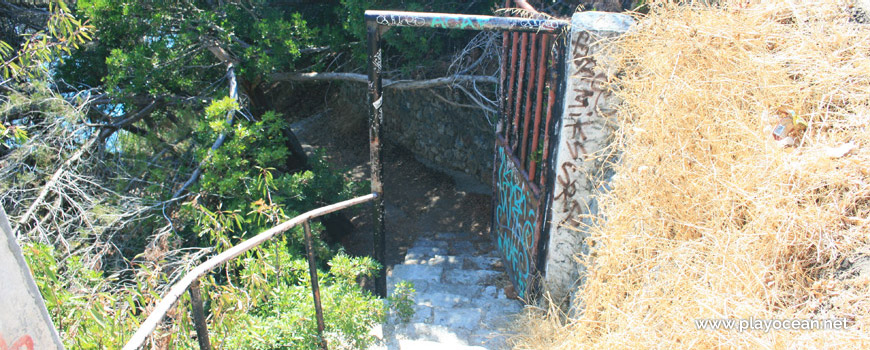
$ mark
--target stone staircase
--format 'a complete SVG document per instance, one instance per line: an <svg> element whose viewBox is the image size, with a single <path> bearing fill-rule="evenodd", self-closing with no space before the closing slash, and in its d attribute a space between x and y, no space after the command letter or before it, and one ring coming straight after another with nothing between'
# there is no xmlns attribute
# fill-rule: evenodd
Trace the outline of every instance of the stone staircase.
<svg viewBox="0 0 870 350"><path fill-rule="evenodd" d="M457 349L494 350L507 348L507 328L512 318L522 310L522 302L505 297L504 287L509 285L502 264L490 240L465 233L434 233L418 239L408 250L403 263L392 268L387 277L388 292L392 293L396 284L402 281L412 282L416 291L414 313L409 322L402 322L396 314L389 315L387 322L374 332L382 339L382 343L372 349L392 350Z"/></svg>

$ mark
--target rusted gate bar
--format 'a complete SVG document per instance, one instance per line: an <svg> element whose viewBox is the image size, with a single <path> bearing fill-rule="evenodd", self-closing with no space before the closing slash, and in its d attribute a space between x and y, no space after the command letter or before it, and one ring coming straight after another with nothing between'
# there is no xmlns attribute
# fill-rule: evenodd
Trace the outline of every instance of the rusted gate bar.
<svg viewBox="0 0 870 350"><path fill-rule="evenodd" d="M504 115L511 115L511 111L513 110L512 105L509 101L511 101L510 97L513 96L515 81L516 83L516 71L518 55L517 54L517 50L519 43L519 33L512 32L510 33L512 44L510 69L510 81L507 87L507 94L501 99L506 102L504 103L506 107L501 110ZM508 144L510 143L509 135L513 132L512 129L515 123L507 123L504 133ZM504 86L504 80L502 80L501 85Z"/></svg>
<svg viewBox="0 0 870 350"><path fill-rule="evenodd" d="M547 91L547 109L544 127L544 135L541 166L541 174L539 178L539 184L543 187L553 187L547 184L552 183L554 175L556 169L551 169L556 163L550 161L550 156L556 153L556 142L550 143L551 139L550 136L555 133L556 123L553 122L553 118L561 111L561 100L555 97L563 95L563 89L565 88L561 74L564 70L565 50L565 45L564 41L554 37L554 47L552 48L551 65L554 69L549 70L548 74Z"/></svg>
<svg viewBox="0 0 870 350"><path fill-rule="evenodd" d="M527 79L528 83L524 102L525 106L523 113L523 122L521 147L521 163L524 167L528 160L527 156L528 144L528 137L530 133L529 128L531 108L534 90L538 83L535 79L535 70L538 63L536 60L537 56L535 54L538 35L532 35L529 52L530 60ZM546 67L541 64L541 68Z"/></svg>
<svg viewBox="0 0 870 350"><path fill-rule="evenodd" d="M383 101L383 92L381 72L382 64L381 38L382 28L375 20L370 19L367 10L366 19L368 54L368 79L370 118L369 122L371 174L371 191L378 195L373 204L375 224L373 235L373 258L383 265L375 282L375 292L382 297L386 297L386 290L385 249L386 245L385 228L385 210L383 192L383 156L381 148L383 115L382 105Z"/></svg>
<svg viewBox="0 0 870 350"><path fill-rule="evenodd" d="M514 114L512 134L513 139L513 143L508 145L513 151L517 150L520 142L519 135L519 129L523 97L523 86L525 75L528 41L529 33L522 33L522 37L520 47L519 69L517 75L518 76L515 101L515 105L513 111Z"/></svg>
<svg viewBox="0 0 870 350"><path fill-rule="evenodd" d="M383 135L383 90L381 73L383 60L381 46L381 34L390 27L409 27L493 31L523 32L522 56L519 69L524 70L526 65L527 40L529 35L553 34L561 32L570 25L567 21L555 19L504 17L435 13L392 11L376 11L370 10L365 12L369 59L368 63L370 127L371 183L373 193L377 194L373 210L376 222L373 237L373 257L384 265L376 281L376 292L381 296L386 296L385 250L386 245L384 212L383 155L381 151ZM513 89L513 82L517 79L522 85L523 74L515 74L514 69L516 62L516 49L511 53L511 83L507 90ZM515 111L517 115L523 106L518 101ZM517 47L515 33L512 37L512 46ZM533 94L530 86L527 96ZM514 142L519 145L519 135ZM527 176L528 170L521 170ZM532 186L539 193L538 186ZM503 101L502 106L510 105ZM521 93L517 87L517 94Z"/></svg>
<svg viewBox="0 0 870 350"><path fill-rule="evenodd" d="M549 40L552 35L543 35L540 47L540 63L538 66L538 74L536 79L537 85L534 120L532 142L531 146L529 172L529 178L531 182L535 182L535 177L537 168L536 153L538 150L538 144L540 132L540 125L542 113L543 91L546 84L545 75L548 66L547 59L547 53L549 50Z"/></svg>
<svg viewBox="0 0 870 350"><path fill-rule="evenodd" d="M315 309L316 318L318 330L318 334L320 338L321 347L323 350L327 350L327 343L323 334L325 327L322 310L316 264L315 261L315 254L312 235L310 227L309 220L304 220L303 225L305 236L306 248L312 289L312 293Z"/></svg>
<svg viewBox="0 0 870 350"><path fill-rule="evenodd" d="M211 348L206 321L204 314L203 302L201 297L200 284L199 279L196 279L191 285L188 291L191 298L191 305L195 330L196 330L197 338L199 344L200 350L210 350Z"/></svg>

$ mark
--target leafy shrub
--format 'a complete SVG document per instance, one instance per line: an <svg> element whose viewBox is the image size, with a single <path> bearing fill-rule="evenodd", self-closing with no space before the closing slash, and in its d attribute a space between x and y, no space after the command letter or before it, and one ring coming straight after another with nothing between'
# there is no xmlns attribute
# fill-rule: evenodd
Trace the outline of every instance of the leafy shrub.
<svg viewBox="0 0 870 350"><path fill-rule="evenodd" d="M395 287L392 294L388 297L387 302L389 309L395 312L399 320L404 323L408 323L415 313L414 307L414 298L416 293L413 282L405 281L400 281Z"/></svg>

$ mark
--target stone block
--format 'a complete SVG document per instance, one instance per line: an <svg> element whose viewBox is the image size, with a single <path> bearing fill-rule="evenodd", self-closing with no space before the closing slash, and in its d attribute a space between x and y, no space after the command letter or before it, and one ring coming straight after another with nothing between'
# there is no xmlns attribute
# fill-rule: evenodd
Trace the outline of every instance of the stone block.
<svg viewBox="0 0 870 350"><path fill-rule="evenodd" d="M393 281L399 281L403 280L414 281L419 281L436 282L440 281L443 272L443 268L435 266L423 265L397 265L393 268L391 276Z"/></svg>
<svg viewBox="0 0 870 350"><path fill-rule="evenodd" d="M474 255L477 251L472 243L468 241L454 241L451 245L449 252L453 255L465 255L470 256Z"/></svg>
<svg viewBox="0 0 870 350"><path fill-rule="evenodd" d="M463 346L468 344L464 339L467 339L470 334L470 331L462 329L451 329L447 327L439 325L433 325L422 323L415 323L411 325L416 338L420 340L426 340L439 342L449 346L445 347L442 345L441 349L454 349L454 346L461 345Z"/></svg>
<svg viewBox="0 0 870 350"><path fill-rule="evenodd" d="M469 298L475 298L480 296L483 290L483 286L475 285L464 285L445 283L438 283L436 284L432 284L430 289L427 291L437 293L447 293L454 294Z"/></svg>
<svg viewBox="0 0 870 350"><path fill-rule="evenodd" d="M435 266L439 266L443 267L447 269L462 269L464 259L456 256L448 255L449 256L441 255L436 255L432 258L426 260L426 264Z"/></svg>
<svg viewBox="0 0 870 350"><path fill-rule="evenodd" d="M496 299L498 295L498 288L494 286L486 286L483 291L481 296L485 298L489 298Z"/></svg>
<svg viewBox="0 0 870 350"><path fill-rule="evenodd" d="M446 248L432 247L411 247L407 252L405 258L408 259L426 259L434 257L436 255L447 255L448 252Z"/></svg>
<svg viewBox="0 0 870 350"><path fill-rule="evenodd" d="M474 330L478 328L481 318L481 310L473 308L454 308L447 310L438 310L434 315L434 323L436 324L445 326L451 329L461 329Z"/></svg>
<svg viewBox="0 0 870 350"><path fill-rule="evenodd" d="M486 299L476 299L471 302L471 305L482 310L486 310L486 320L496 322L498 318L511 317L523 310L523 304L519 301L511 299Z"/></svg>
<svg viewBox="0 0 870 350"><path fill-rule="evenodd" d="M449 245L448 241L440 240L433 240L425 238L419 238L414 244L414 248L439 248L446 249Z"/></svg>
<svg viewBox="0 0 870 350"><path fill-rule="evenodd" d="M476 257L470 257L466 259L464 267L466 269L479 269L490 270L503 269L503 263L499 257L491 256L478 256Z"/></svg>
<svg viewBox="0 0 870 350"><path fill-rule="evenodd" d="M441 342L421 340L399 340L399 350L486 350L488 349L478 346L473 346L452 342Z"/></svg>
<svg viewBox="0 0 870 350"><path fill-rule="evenodd" d="M417 305L422 305L443 308L450 308L469 304L471 299L465 296L457 294L441 292L435 292L431 291L427 293L419 295L415 298Z"/></svg>
<svg viewBox="0 0 870 350"><path fill-rule="evenodd" d="M467 285L481 285L488 284L500 274L498 272L487 270L454 270L444 274L444 282Z"/></svg>
<svg viewBox="0 0 870 350"><path fill-rule="evenodd" d="M461 240L469 240L470 236L466 233L441 232L435 234L435 238L447 242Z"/></svg>

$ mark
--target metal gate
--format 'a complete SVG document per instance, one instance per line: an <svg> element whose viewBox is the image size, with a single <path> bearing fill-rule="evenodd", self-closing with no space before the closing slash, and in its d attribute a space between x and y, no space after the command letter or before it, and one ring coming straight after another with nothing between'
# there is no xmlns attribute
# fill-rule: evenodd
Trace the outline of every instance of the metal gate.
<svg viewBox="0 0 870 350"><path fill-rule="evenodd" d="M370 119L371 183L373 193L377 194L374 206L376 221L374 239L374 258L383 263L385 246L384 198L381 141L383 137L383 103L381 34L390 26L497 31L504 32L499 95L500 111L496 131L492 232L509 276L519 296L523 299L535 290L538 269L544 257L544 218L550 202L552 185L552 163L556 142L554 135L556 124L560 118L559 98L564 47L557 35L569 27L568 21L547 19L388 11L366 11L369 64L368 72ZM383 270L376 284L377 293L386 295L385 275ZM513 1L507 0L506 7L514 6Z"/></svg>
<svg viewBox="0 0 870 350"><path fill-rule="evenodd" d="M557 96L563 96L560 91L562 54L564 50L554 34L542 32L504 33L500 87L502 105L496 136L493 184L495 188L493 196L493 229L499 251L518 294L521 298L525 297L537 287L538 267L542 265L545 254L545 214L549 206L549 193L552 188L552 170L556 141L553 136L560 111ZM508 0L505 7L511 7L512 1Z"/></svg>

